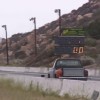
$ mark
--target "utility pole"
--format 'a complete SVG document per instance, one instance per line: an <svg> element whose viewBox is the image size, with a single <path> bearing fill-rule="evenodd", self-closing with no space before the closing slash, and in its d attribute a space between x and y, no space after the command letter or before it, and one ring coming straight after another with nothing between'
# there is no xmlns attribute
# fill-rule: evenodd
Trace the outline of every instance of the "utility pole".
<svg viewBox="0 0 100 100"><path fill-rule="evenodd" d="M34 17L33 19L33 17L29 20L32 21L33 21L34 25L34 33L35 31L34 36L35 48L35 55L37 55L37 45L35 44L37 44L36 40L37 42L36 31L36 18Z"/></svg>
<svg viewBox="0 0 100 100"><path fill-rule="evenodd" d="M6 25L2 25L2 26L5 30L6 38L6 48L7 60L7 65L9 65L9 59L8 50L8 46L7 33L7 26Z"/></svg>
<svg viewBox="0 0 100 100"><path fill-rule="evenodd" d="M58 13L59 17L59 34L61 37L61 10L59 9L55 9L55 13Z"/></svg>

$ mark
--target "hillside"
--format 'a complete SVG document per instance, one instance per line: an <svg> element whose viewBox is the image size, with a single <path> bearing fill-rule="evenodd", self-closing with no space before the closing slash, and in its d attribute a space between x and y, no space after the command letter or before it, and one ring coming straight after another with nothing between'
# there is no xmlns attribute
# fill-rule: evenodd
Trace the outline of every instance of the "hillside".
<svg viewBox="0 0 100 100"><path fill-rule="evenodd" d="M9 53L10 64L15 64L23 66L50 66L54 59L58 58L60 56L55 56L54 53L54 45L53 36L58 35L59 33L59 23L58 19L54 21L53 21L50 23L48 23L45 25L36 30L37 32L37 55L34 54L34 30L30 32L26 33L19 33L12 35L12 37L8 39ZM100 0L89 0L89 2L85 4L81 7L76 10L71 11L69 14L65 14L61 16L61 22L62 28L69 28L73 27L80 28L85 28L89 27L90 24L96 21L99 21L100 19ZM92 38L86 38L86 41L85 52L83 56L82 54L80 58L83 58L87 60L86 64L87 63L91 64L97 62L98 62L99 57L100 53L100 38L94 38L95 35L93 35L92 34ZM0 62L1 64L5 63L6 57L6 49L5 38L4 40L3 38L2 43L0 43ZM69 57L71 55L61 55ZM90 35L86 35L89 37L91 37ZM96 36L99 37L100 37L100 35ZM85 56L85 58L83 57Z"/></svg>

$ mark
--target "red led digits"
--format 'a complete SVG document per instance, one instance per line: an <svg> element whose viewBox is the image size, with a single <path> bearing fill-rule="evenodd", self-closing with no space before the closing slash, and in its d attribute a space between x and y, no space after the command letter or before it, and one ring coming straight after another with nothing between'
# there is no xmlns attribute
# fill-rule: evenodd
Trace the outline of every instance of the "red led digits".
<svg viewBox="0 0 100 100"><path fill-rule="evenodd" d="M73 53L83 53L84 49L83 47L74 47L73 49Z"/></svg>

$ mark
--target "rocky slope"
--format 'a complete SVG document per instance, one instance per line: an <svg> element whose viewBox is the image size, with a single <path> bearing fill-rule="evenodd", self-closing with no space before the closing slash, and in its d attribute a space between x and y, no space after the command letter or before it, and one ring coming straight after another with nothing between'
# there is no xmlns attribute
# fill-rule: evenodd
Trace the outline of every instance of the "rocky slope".
<svg viewBox="0 0 100 100"><path fill-rule="evenodd" d="M51 65L51 61L52 62L59 56L55 56L53 52L54 52L54 45L53 36L58 35L59 33L59 22L60 21L56 20L43 26L36 30L37 32L37 55L34 54L34 29L32 32L24 33L25 34L19 33L14 35L10 38L8 40L9 51L9 55L10 63L13 63L22 64L22 66L38 66L43 65L47 66ZM62 16L61 18L62 22L62 28L71 27L85 27L89 25L89 24L95 20L100 20L100 0L89 0L89 2L83 5L83 6L76 10L71 11L71 13L63 15ZM95 58L97 59L100 54L100 40L90 39L86 39L87 45L86 43L85 51L84 55L88 56L92 56L89 59L93 59L90 62L94 62L95 61L94 59L91 58ZM2 41L2 43L0 43L0 61L1 63L5 63L6 55L6 42L4 38ZM66 55L61 55L64 56ZM91 54L90 52L91 50ZM95 55L94 53L95 51ZM68 56L67 54L66 56Z"/></svg>

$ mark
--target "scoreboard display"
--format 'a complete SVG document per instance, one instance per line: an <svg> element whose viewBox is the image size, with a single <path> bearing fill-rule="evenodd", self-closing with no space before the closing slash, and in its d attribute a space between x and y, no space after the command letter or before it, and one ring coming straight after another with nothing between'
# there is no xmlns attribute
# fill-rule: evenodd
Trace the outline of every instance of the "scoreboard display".
<svg viewBox="0 0 100 100"><path fill-rule="evenodd" d="M80 47L68 46L55 46L55 54L72 54L70 53L78 54L76 53L80 54L84 52L84 47Z"/></svg>
<svg viewBox="0 0 100 100"><path fill-rule="evenodd" d="M55 40L55 54L71 54L71 53L75 54L79 54L84 52L84 41L85 37L83 36L59 36L54 38Z"/></svg>

